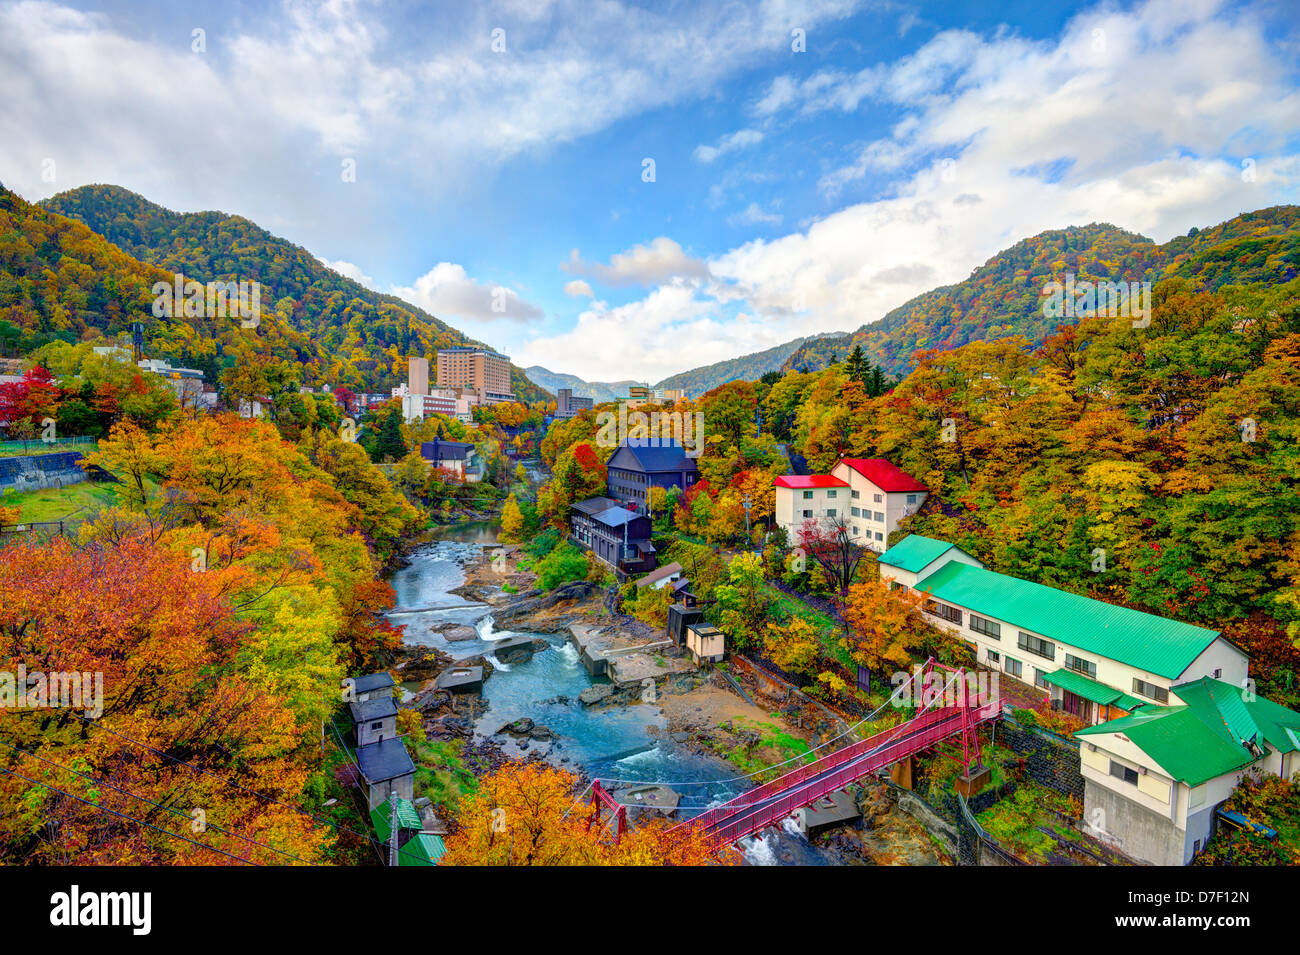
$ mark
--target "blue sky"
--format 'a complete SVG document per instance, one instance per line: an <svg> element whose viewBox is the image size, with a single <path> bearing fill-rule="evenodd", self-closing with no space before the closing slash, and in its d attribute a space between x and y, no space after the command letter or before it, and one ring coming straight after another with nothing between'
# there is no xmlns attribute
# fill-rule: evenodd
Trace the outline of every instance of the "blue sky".
<svg viewBox="0 0 1300 955"><path fill-rule="evenodd" d="M0 2L0 181L32 200L89 182L115 182L180 211L216 208L245 215L371 287L399 294L517 359L590 378L659 378L806 334L859 327L924 290L960 279L998 250L1040 230L1105 220L1161 240L1254 208L1300 200L1300 33L1285 3L1226 4L1200 0L1114 4L856 2L847 0L658 4L535 2L472 4L370 3L110 3Z"/></svg>

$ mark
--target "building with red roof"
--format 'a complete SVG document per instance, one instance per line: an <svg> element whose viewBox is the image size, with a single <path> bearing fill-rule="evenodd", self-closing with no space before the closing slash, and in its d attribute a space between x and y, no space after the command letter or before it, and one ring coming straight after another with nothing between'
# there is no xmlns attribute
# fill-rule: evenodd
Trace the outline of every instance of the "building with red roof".
<svg viewBox="0 0 1300 955"><path fill-rule="evenodd" d="M783 475L774 479L776 523L785 528L792 544L798 544L800 530L809 519L830 527L842 520L856 542L879 552L886 550L888 537L903 517L916 512L928 494L928 488L914 477L883 458L842 458L829 474Z"/></svg>

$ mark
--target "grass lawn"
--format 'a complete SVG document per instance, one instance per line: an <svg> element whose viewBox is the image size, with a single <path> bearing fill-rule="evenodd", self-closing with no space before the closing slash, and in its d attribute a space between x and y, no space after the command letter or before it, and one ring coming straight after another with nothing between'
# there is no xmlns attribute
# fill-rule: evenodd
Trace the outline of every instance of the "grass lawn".
<svg viewBox="0 0 1300 955"><path fill-rule="evenodd" d="M817 758L806 741L781 730L775 723L738 717L722 724L721 728L734 732L750 731L759 737L755 742L746 742L731 748L721 745L717 746L721 755L745 773L757 773L770 767L781 765L780 769L773 772L773 778L795 768L795 764L785 762L803 756L802 762L812 762ZM764 778L760 776L754 781L763 782Z"/></svg>
<svg viewBox="0 0 1300 955"><path fill-rule="evenodd" d="M20 508L19 522L59 521L73 514L79 520L88 511L96 508L116 505L123 489L121 485L84 482L55 489L46 489L15 493L8 493L0 497L0 505L11 507L16 506Z"/></svg>

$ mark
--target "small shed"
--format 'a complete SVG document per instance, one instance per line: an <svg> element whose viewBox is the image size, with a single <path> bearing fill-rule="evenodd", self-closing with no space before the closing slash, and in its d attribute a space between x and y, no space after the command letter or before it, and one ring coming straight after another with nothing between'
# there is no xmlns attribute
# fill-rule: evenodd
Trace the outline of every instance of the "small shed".
<svg viewBox="0 0 1300 955"><path fill-rule="evenodd" d="M425 830L421 815L410 800L399 797L397 801L398 857L400 866L426 866L437 865L446 851L445 844L439 835ZM379 841L387 846L392 830L392 809L390 801L386 800L371 810L371 820Z"/></svg>
<svg viewBox="0 0 1300 955"><path fill-rule="evenodd" d="M684 571L679 562L672 562L648 573L635 581L635 587L640 588L651 587L655 589L662 589L679 579Z"/></svg>
<svg viewBox="0 0 1300 955"><path fill-rule="evenodd" d="M395 789L399 798L411 799L413 795L413 786L415 767L401 739L385 739L384 741L358 746L355 752L355 758L369 793L368 806L373 809L388 799L391 791Z"/></svg>
<svg viewBox="0 0 1300 955"><path fill-rule="evenodd" d="M392 696L384 696L349 705L349 709L354 726L354 740L359 747L397 737L396 721L397 707Z"/></svg>
<svg viewBox="0 0 1300 955"><path fill-rule="evenodd" d="M686 627L686 648L696 663L721 661L725 654L725 634L713 625L698 623Z"/></svg>
<svg viewBox="0 0 1300 955"><path fill-rule="evenodd" d="M392 697L394 689L396 685L391 675L386 671L361 676L351 679L352 702L363 702L385 696Z"/></svg>
<svg viewBox="0 0 1300 955"><path fill-rule="evenodd" d="M679 604L673 604L668 607L667 630L667 637L679 646L685 645L686 639L686 630L688 626L701 622L703 618L703 610L696 607Z"/></svg>

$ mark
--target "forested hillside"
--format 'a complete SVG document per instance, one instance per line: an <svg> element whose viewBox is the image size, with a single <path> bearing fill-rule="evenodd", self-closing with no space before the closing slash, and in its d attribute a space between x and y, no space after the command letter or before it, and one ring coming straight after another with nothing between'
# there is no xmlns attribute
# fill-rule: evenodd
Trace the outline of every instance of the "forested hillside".
<svg viewBox="0 0 1300 955"><path fill-rule="evenodd" d="M689 396L697 397L710 390L728 382L738 380L754 380L769 372L779 370L790 356L805 343L831 348L840 340L848 341L848 334L798 338L759 352L693 369L671 376L656 384L655 388L684 389Z"/></svg>
<svg viewBox="0 0 1300 955"><path fill-rule="evenodd" d="M631 379L608 382L589 382L575 375L553 372L540 365L528 366L524 371L528 378L538 386L553 394L560 388L571 388L575 396L592 398L597 404L627 396L629 387L644 383Z"/></svg>
<svg viewBox="0 0 1300 955"><path fill-rule="evenodd" d="M405 378L407 357L454 345L479 344L431 315L393 296L378 294L332 271L304 249L267 232L245 218L219 212L175 213L119 187L101 185L69 190L34 207L12 193L0 190L0 314L25 331L28 347L59 337L75 341L93 329L110 336L129 330L130 322L142 314L147 320L146 340L148 353L201 368L214 381L221 369L234 366L245 349L292 364L303 385L330 383L361 391L386 391ZM179 272L200 282L239 280L260 282L263 320L254 333L240 328L238 322L193 319L165 324L151 317L151 284ZM545 392L514 368L515 391L523 400L543 400Z"/></svg>
<svg viewBox="0 0 1300 955"><path fill-rule="evenodd" d="M816 370L843 359L854 345L861 345L868 360L892 374L901 375L916 367L918 350L955 348L972 341L988 341L1019 335L1034 343L1042 342L1062 323L1078 320L1045 317L1041 290L1048 281L1063 281L1069 272L1079 281L1155 282L1175 274L1191 280L1196 288L1212 291L1228 283L1285 282L1300 274L1300 206L1280 206L1245 214L1209 229L1192 231L1163 245L1103 223L1050 231L1020 242L990 259L965 281L926 292L844 339L806 342L785 361L784 369Z"/></svg>

